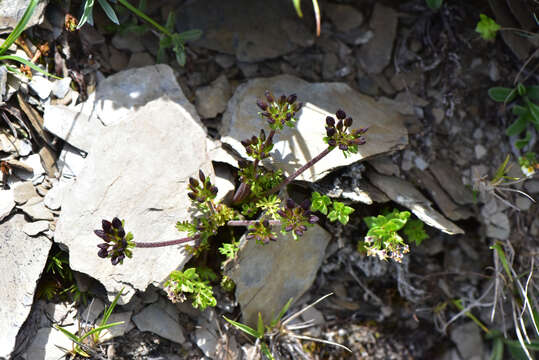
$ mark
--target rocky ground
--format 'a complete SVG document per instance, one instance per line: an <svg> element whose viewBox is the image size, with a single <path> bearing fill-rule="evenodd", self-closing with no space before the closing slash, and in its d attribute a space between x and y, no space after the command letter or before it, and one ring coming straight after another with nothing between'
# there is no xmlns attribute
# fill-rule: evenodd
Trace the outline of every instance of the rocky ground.
<svg viewBox="0 0 539 360"><path fill-rule="evenodd" d="M4 174L0 196L0 247L3 295L0 310L0 359L59 359L73 343L52 325L57 324L73 332L86 324L100 323L105 307L124 289L110 322L124 321L123 325L111 328L99 345L89 346L95 359L253 359L258 357L254 341L225 322L222 315L252 324L260 310L266 319L277 313L291 296L296 299L289 312L297 311L327 294L334 294L303 313L299 319L315 325L293 333L335 342L353 351L295 338L289 334L275 340L275 354L281 358L350 359L488 359L494 343L477 324L506 333L507 339L518 340L513 317L516 307L499 253L489 247L498 244L529 293L529 301L536 307L536 265L539 234L539 207L531 199L505 190L506 201L499 200L490 189L473 193L482 175L491 178L508 154L514 163L522 153L504 131L514 120L509 108L491 100L486 93L491 86L537 85L534 40L503 31L494 42L486 42L474 31L480 12L491 15L504 27L538 32L525 1L510 8L502 1L449 1L438 11L431 11L423 1L322 1L321 35L317 37L310 3L304 2L304 19L297 18L290 1L209 0L187 1L148 1L147 13L163 24L170 11L176 13L176 30L201 29L204 36L186 47L186 67L180 67L170 52L164 64L156 64L158 38L151 30L141 35L114 28L100 9L94 10L95 28L88 25L73 33L63 29L67 5L56 1L36 10L35 24L25 32L25 41L10 48L10 52L31 60L39 45L47 41L50 49L38 62L63 79L46 78L35 71L31 78L0 67L0 163ZM264 126L254 102L268 89L280 93L295 93L304 104L295 129L282 132L267 167L278 167L290 174L323 149L324 118L341 107L352 116L357 127L370 127L359 155L346 158L333 152L287 188L291 197L300 198L313 189L355 207L346 227L323 220L296 242L285 237L264 247L248 241L225 271L236 283L235 293L225 292L215 283L217 306L201 312L187 302L172 304L162 288L170 272L193 261L183 247L136 249L133 259L115 267L96 256L98 239L93 232L104 218L121 217L139 242L177 239L176 221L190 219L186 180L203 169L215 182L225 202L234 190L236 168L245 151L240 143ZM426 225L429 238L411 250L400 263L368 257L356 249L368 230L362 219L392 208L409 210ZM511 186L537 199L539 179L531 177ZM509 174L522 179L524 175L516 163ZM136 20L126 13L119 16L123 25ZM537 150L535 131L526 151ZM219 268L219 258L208 266ZM509 359L509 342L503 358Z"/></svg>

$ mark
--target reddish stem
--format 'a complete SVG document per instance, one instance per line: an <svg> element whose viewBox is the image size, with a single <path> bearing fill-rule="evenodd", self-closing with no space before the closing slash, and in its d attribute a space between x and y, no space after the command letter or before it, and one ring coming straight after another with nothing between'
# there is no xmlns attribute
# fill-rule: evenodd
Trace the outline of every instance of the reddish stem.
<svg viewBox="0 0 539 360"><path fill-rule="evenodd" d="M260 222L259 220L232 220L227 222L228 227L229 226L248 226L256 224ZM270 225L280 225L282 221L278 220L270 220L268 221Z"/></svg>
<svg viewBox="0 0 539 360"><path fill-rule="evenodd" d="M158 242L135 242L135 246L137 247L144 248L148 248L159 247L170 246L184 243L197 240L193 237L187 237L185 238L177 239L173 240Z"/></svg>

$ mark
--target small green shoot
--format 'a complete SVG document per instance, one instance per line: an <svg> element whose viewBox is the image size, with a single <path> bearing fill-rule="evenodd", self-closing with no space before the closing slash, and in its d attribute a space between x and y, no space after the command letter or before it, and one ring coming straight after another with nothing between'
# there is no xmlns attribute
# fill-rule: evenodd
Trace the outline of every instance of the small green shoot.
<svg viewBox="0 0 539 360"><path fill-rule="evenodd" d="M493 41L495 38L497 33L502 27L498 24L491 18L484 14L480 14L480 19L476 27L475 31L480 34L483 39L487 41Z"/></svg>
<svg viewBox="0 0 539 360"><path fill-rule="evenodd" d="M337 201L333 201L326 195L322 195L317 192L313 192L311 199L311 211L318 211L323 214L327 215L328 219L332 222L338 221L345 225L349 222L349 215L355 210L351 207L347 206L343 203ZM331 211L328 210L331 205L332 207Z"/></svg>
<svg viewBox="0 0 539 360"><path fill-rule="evenodd" d="M183 302L186 298L186 293L191 298L193 307L203 310L210 306L214 307L216 304L216 300L214 296L208 280L203 280L195 268L189 268L183 271L173 271L165 284L165 289L170 299L174 302Z"/></svg>

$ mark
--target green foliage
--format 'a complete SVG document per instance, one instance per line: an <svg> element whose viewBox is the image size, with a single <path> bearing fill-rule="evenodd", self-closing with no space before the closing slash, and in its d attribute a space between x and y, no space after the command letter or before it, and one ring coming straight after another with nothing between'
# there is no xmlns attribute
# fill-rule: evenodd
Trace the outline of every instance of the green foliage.
<svg viewBox="0 0 539 360"><path fill-rule="evenodd" d="M278 214L277 213L280 207L281 201L276 195L271 195L263 198L256 203L256 207L264 212L264 214L272 219L276 219L278 218Z"/></svg>
<svg viewBox="0 0 539 360"><path fill-rule="evenodd" d="M402 228L409 241L413 241L418 245L428 236L423 229L423 225L420 220L413 221L406 229L405 227L411 215L408 211L400 211L394 208L392 212L374 217L366 217L363 219L369 229L365 237L364 241L358 244L358 249L362 248L366 250L368 256L376 256L382 260L390 258L400 263L404 254L409 252L409 247L398 233Z"/></svg>
<svg viewBox="0 0 539 360"><path fill-rule="evenodd" d="M349 222L349 215L355 210L351 207L347 206L343 203L337 201L333 201L326 195L322 195L317 192L313 192L311 199L311 211L318 211L323 214L328 216L328 219L332 222L338 221L345 225ZM333 206L331 211L329 211L329 206Z"/></svg>
<svg viewBox="0 0 539 360"><path fill-rule="evenodd" d="M480 34L483 39L487 41L492 41L496 38L497 31L501 29L501 26L498 24L491 18L484 14L480 14L480 19L476 27L475 31Z"/></svg>
<svg viewBox="0 0 539 360"><path fill-rule="evenodd" d="M519 104L514 104L512 108L512 113L516 116L516 120L506 129L506 135L510 136L519 135L526 131L526 137L516 141L516 146L521 149L527 146L532 136L531 131L539 131L539 106L533 102L539 100L539 86L525 86L519 83L515 88L497 87L490 88L488 94L491 99L497 102L502 102L506 104L514 100L518 97L522 102Z"/></svg>
<svg viewBox="0 0 539 360"><path fill-rule="evenodd" d="M330 198L326 195L322 195L316 191L312 193L311 203L312 202L311 206L311 210L314 211L318 211L325 215L327 215L328 211L328 206L330 206L332 202Z"/></svg>
<svg viewBox="0 0 539 360"><path fill-rule="evenodd" d="M218 249L220 253L224 255L229 259L233 259L236 255L239 250L239 241L234 241L231 243L223 243L219 249Z"/></svg>
<svg viewBox="0 0 539 360"><path fill-rule="evenodd" d="M435 10L436 11L440 9L443 3L443 0L425 0L428 6L431 10Z"/></svg>
<svg viewBox="0 0 539 360"><path fill-rule="evenodd" d="M193 307L203 310L207 307L216 305L216 300L213 294L212 288L209 284L209 281L203 281L196 268L189 268L183 271L173 271L165 284L165 289L169 298L174 302L183 302L186 298L186 294L191 298Z"/></svg>
<svg viewBox="0 0 539 360"><path fill-rule="evenodd" d="M88 329L86 328L80 330L76 333L73 333L62 327L55 324L54 327L70 339L73 343L72 350L62 349L73 356L80 356L88 358L93 357L89 354L96 351L101 340L101 334L103 330L123 324L124 322L107 323L124 289L122 289L115 297L112 303L107 307L105 309L102 320L99 326Z"/></svg>

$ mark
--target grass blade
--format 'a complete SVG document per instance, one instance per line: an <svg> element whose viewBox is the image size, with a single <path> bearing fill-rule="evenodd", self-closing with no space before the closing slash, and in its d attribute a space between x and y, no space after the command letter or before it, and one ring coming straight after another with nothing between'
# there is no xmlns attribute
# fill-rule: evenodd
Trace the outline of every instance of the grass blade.
<svg viewBox="0 0 539 360"><path fill-rule="evenodd" d="M24 30L30 19L36 7L40 0L31 0L21 19L19 21L12 32L9 35L5 41L0 47L0 55L4 54L7 50L16 40Z"/></svg>

